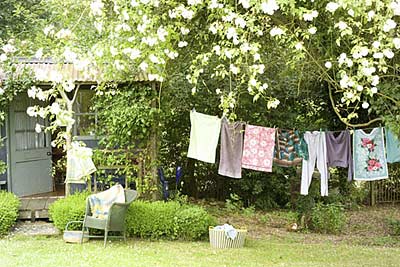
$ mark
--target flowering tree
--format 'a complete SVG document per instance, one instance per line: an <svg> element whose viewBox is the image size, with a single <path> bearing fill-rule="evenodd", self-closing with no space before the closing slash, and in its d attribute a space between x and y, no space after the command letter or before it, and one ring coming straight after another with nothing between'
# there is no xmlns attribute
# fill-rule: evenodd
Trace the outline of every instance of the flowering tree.
<svg viewBox="0 0 400 267"><path fill-rule="evenodd" d="M190 67L186 71L186 78L193 94L197 92L200 85L211 86L220 99L220 109L231 118L235 119L236 110L243 94L251 94L256 105L264 105L266 109L273 109L280 104L279 95L281 90L301 90L311 83L317 83L329 93L329 100L339 119L349 127L365 126L382 120L396 128L395 121L400 118L400 95L398 91L398 60L397 51L400 47L398 20L400 13L400 2L396 0L348 0L326 1L264 0L259 1L249 0L222 1L214 0L161 0L98 0L72 1L51 0L46 2L50 11L47 26L30 42L20 42L26 55L35 46L34 53L37 58L49 57L60 62L70 62L88 76L96 78L100 84L105 81L128 81L137 73L146 72L150 81L169 82L168 70L176 64L190 61ZM73 124L70 94L74 95L75 85L60 73L53 73L53 86L48 92L33 87L29 92L29 96L46 99L52 98L56 100L49 108L31 108L29 113L56 116L52 127ZM280 88L276 81L280 74L273 71L276 65L296 79L289 88ZM4 46L0 59L8 56ZM68 131L62 138L71 139ZM284 80L293 77L279 77Z"/></svg>

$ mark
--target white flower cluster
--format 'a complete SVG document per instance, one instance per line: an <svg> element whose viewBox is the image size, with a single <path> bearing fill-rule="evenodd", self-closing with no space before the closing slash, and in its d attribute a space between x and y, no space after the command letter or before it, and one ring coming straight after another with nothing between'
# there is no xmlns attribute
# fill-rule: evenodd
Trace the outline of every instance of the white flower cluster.
<svg viewBox="0 0 400 267"><path fill-rule="evenodd" d="M275 11L279 10L279 6L275 0L269 0L265 2L262 2L261 5L261 10L265 13L269 15L273 15L275 12Z"/></svg>
<svg viewBox="0 0 400 267"><path fill-rule="evenodd" d="M172 10L169 10L169 14L168 12L170 18L177 18L180 16L185 19L190 20L193 18L194 14L195 14L193 10L187 9L185 6L181 5Z"/></svg>
<svg viewBox="0 0 400 267"><path fill-rule="evenodd" d="M102 15L102 11L104 6L104 3L100 0L95 0L97 1L93 1L90 5L91 11L93 16L100 16Z"/></svg>
<svg viewBox="0 0 400 267"><path fill-rule="evenodd" d="M391 2L390 7L392 8L394 15L400 16L400 2L399 0L395 0L397 1Z"/></svg>
<svg viewBox="0 0 400 267"><path fill-rule="evenodd" d="M326 11L327 10L332 13L333 13L339 8L339 4L334 2L329 2L326 7Z"/></svg>
<svg viewBox="0 0 400 267"><path fill-rule="evenodd" d="M139 49L135 48L124 48L122 51L122 53L128 55L131 60L134 60L140 57L141 55L141 51Z"/></svg>
<svg viewBox="0 0 400 267"><path fill-rule="evenodd" d="M270 31L270 35L273 37L276 36L280 36L284 34L285 33L284 30L280 29L282 28L277 27L273 27Z"/></svg>
<svg viewBox="0 0 400 267"><path fill-rule="evenodd" d="M318 11L314 10L312 12L308 13L304 13L303 16L303 20L306 21L311 21L318 16Z"/></svg>

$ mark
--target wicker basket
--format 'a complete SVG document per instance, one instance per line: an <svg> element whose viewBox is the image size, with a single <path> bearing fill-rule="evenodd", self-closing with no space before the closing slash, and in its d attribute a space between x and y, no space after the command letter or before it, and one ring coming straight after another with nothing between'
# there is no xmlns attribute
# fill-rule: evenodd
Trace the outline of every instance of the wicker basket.
<svg viewBox="0 0 400 267"><path fill-rule="evenodd" d="M236 229L237 231L237 235L235 239L231 239L227 237L225 231L223 230L217 230L213 228L215 227L210 227L209 230L209 235L210 243L213 248L240 248L244 246L245 238L247 233L247 229Z"/></svg>
<svg viewBox="0 0 400 267"><path fill-rule="evenodd" d="M68 222L65 228L63 235L63 240L68 243L79 243L81 242L82 232L81 230L68 230L68 226L72 223L84 223L81 221L71 221L69 222ZM89 232L85 230L84 235L83 242L88 242L89 240Z"/></svg>

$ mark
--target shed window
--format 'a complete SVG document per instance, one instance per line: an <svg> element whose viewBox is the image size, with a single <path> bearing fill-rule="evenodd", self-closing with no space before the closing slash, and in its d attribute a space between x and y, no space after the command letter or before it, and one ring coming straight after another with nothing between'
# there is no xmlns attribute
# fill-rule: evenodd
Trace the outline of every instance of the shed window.
<svg viewBox="0 0 400 267"><path fill-rule="evenodd" d="M97 123L97 113L91 109L95 92L92 90L79 90L75 103L74 110L74 114L75 122L73 132L74 136L83 137L91 137L95 136L95 132Z"/></svg>

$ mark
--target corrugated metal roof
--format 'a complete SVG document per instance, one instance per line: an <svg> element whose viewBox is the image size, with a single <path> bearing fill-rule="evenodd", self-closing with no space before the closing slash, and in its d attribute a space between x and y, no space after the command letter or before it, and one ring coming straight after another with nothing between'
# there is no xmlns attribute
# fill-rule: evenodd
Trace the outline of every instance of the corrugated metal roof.
<svg viewBox="0 0 400 267"><path fill-rule="evenodd" d="M90 75L86 74L89 73L77 69L75 65L70 63L57 63L51 60L22 59L19 59L17 65L17 69L21 69L25 67L31 68L35 75L38 80L45 83L49 83L53 81L57 73L61 73L64 80L71 80L75 82L90 83L98 83L96 82L103 79L97 79L100 74L92 71ZM149 81L148 75L145 73L139 73L135 75L131 81L145 82ZM7 78L5 73L0 69L0 79L4 80Z"/></svg>

